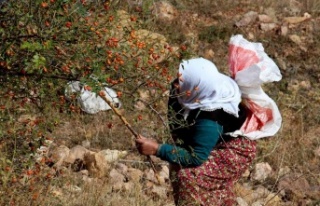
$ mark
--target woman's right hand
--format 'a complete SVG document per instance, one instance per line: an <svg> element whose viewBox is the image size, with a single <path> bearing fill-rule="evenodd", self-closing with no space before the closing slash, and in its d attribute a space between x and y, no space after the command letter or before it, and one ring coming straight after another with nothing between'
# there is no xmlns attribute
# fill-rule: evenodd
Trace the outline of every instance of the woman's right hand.
<svg viewBox="0 0 320 206"><path fill-rule="evenodd" d="M157 151L159 147L159 144L154 140L146 138L142 136L141 136L137 139L136 140L136 145L138 150L140 154L147 155L156 155Z"/></svg>

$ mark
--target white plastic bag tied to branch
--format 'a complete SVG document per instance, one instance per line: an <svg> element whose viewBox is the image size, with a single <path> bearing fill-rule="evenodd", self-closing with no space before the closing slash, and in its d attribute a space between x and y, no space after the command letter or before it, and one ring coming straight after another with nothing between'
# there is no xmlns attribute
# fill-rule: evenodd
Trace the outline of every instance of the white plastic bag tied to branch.
<svg viewBox="0 0 320 206"><path fill-rule="evenodd" d="M243 103L249 110L247 119L240 129L230 134L234 136L242 135L254 140L265 137L272 136L277 133L281 126L282 118L276 103L264 92L261 86L262 84L281 80L282 76L278 67L275 63L265 52L261 43L255 43L247 41L242 35L235 35L230 39L229 46L229 67L232 77L238 84L242 94Z"/></svg>
<svg viewBox="0 0 320 206"><path fill-rule="evenodd" d="M71 81L73 82L68 82L67 86L65 90L65 95L67 99L73 93L79 93L77 100L80 105L82 110L87 113L91 114L95 114L99 112L99 111L103 111L110 110L111 108L102 98L95 93L85 89L85 87L81 85L82 84L78 81ZM106 95L106 98L110 100L113 104L115 108L119 108L121 107L121 103L117 96L116 92L112 89L107 87L104 87L104 91Z"/></svg>

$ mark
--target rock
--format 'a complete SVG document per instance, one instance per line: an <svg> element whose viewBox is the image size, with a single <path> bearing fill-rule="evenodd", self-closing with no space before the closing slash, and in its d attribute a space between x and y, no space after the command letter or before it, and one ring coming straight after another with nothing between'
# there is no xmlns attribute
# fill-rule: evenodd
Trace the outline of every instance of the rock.
<svg viewBox="0 0 320 206"><path fill-rule="evenodd" d="M152 169L148 169L144 171L144 175L143 175L145 179L155 183L159 182L158 181L153 170Z"/></svg>
<svg viewBox="0 0 320 206"><path fill-rule="evenodd" d="M66 157L67 158L69 155L70 149L64 145L59 145L61 146L50 148L49 147L48 157L55 163L54 166L54 167L59 168L63 163Z"/></svg>
<svg viewBox="0 0 320 206"><path fill-rule="evenodd" d="M238 205L239 206L249 206L247 202L243 199L241 197L237 197L236 200L236 201Z"/></svg>
<svg viewBox="0 0 320 206"><path fill-rule="evenodd" d="M255 39L255 36L253 32L249 32L248 35L248 39L253 40Z"/></svg>
<svg viewBox="0 0 320 206"><path fill-rule="evenodd" d="M17 120L19 123L27 125L28 124L31 122L35 121L37 118L37 117L29 115L30 114L24 114L20 116Z"/></svg>
<svg viewBox="0 0 320 206"><path fill-rule="evenodd" d="M98 152L100 155L104 157L105 161L109 163L114 162L119 159L122 158L128 154L128 152L126 151L115 150L105 149L107 150L102 150Z"/></svg>
<svg viewBox="0 0 320 206"><path fill-rule="evenodd" d="M123 190L126 191L132 191L133 190L135 186L133 182L125 182L122 187Z"/></svg>
<svg viewBox="0 0 320 206"><path fill-rule="evenodd" d="M289 37L291 41L299 45L303 44L302 43L302 41L300 37L300 36L293 34L295 35L290 35Z"/></svg>
<svg viewBox="0 0 320 206"><path fill-rule="evenodd" d="M82 142L82 146L87 149L90 148L91 144L89 140L85 140L83 141Z"/></svg>
<svg viewBox="0 0 320 206"><path fill-rule="evenodd" d="M77 159L82 161L84 160L84 156L89 150L82 146L78 145L70 149L69 155L66 157L64 161L67 163L71 164L75 162L76 159L77 161Z"/></svg>
<svg viewBox="0 0 320 206"><path fill-rule="evenodd" d="M112 169L109 174L109 183L114 191L118 191L122 190L123 186L124 186L124 182L126 179L124 175L120 173L115 169Z"/></svg>
<svg viewBox="0 0 320 206"><path fill-rule="evenodd" d="M277 24L275 23L261 23L260 22L259 27L262 31L269 31L274 29L277 28Z"/></svg>
<svg viewBox="0 0 320 206"><path fill-rule="evenodd" d="M151 195L154 195L158 197L159 198L166 199L167 197L167 188L164 186L153 185L149 190L149 193L151 193Z"/></svg>
<svg viewBox="0 0 320 206"><path fill-rule="evenodd" d="M90 176L100 178L105 176L108 169L108 163L105 159L105 156L100 153L91 152L87 152L84 156L84 160L83 163L85 167L86 168L88 169Z"/></svg>
<svg viewBox="0 0 320 206"><path fill-rule="evenodd" d="M261 163L257 163L255 166L253 171L250 176L252 180L261 181L263 181L273 173L271 166L267 163L263 162Z"/></svg>
<svg viewBox="0 0 320 206"><path fill-rule="evenodd" d="M157 33L152 32L148 30L142 29L138 30L137 29L136 36L139 40L142 40L152 42L157 42L155 41L162 42L166 42L166 40L167 40L165 36Z"/></svg>
<svg viewBox="0 0 320 206"><path fill-rule="evenodd" d="M203 57L207 59L213 59L215 54L213 50L211 49L206 49L204 53Z"/></svg>
<svg viewBox="0 0 320 206"><path fill-rule="evenodd" d="M250 175L250 171L248 168L242 175L243 178L248 178Z"/></svg>
<svg viewBox="0 0 320 206"><path fill-rule="evenodd" d="M279 180L277 187L278 187L278 190L282 190L284 192L282 193L287 199L292 200L298 198L298 199L301 198L301 199L305 198L307 190L308 191L310 191L311 188L308 182L303 176L302 174L294 173L285 176Z"/></svg>
<svg viewBox="0 0 320 206"><path fill-rule="evenodd" d="M88 176L89 175L89 171L87 170L82 170L81 169L80 174L84 176Z"/></svg>
<svg viewBox="0 0 320 206"><path fill-rule="evenodd" d="M167 41L166 37L160 34L152 32L148 30L142 29L135 31L136 39L149 45L153 44L153 48L154 50L152 54L150 54L150 59L152 59L154 64L162 62L170 53L175 53L176 51L177 50L172 47L171 48L167 42Z"/></svg>
<svg viewBox="0 0 320 206"><path fill-rule="evenodd" d="M115 165L115 169L121 173L121 174L126 175L128 171L128 167L124 164L120 163L118 163Z"/></svg>
<svg viewBox="0 0 320 206"><path fill-rule="evenodd" d="M311 15L307 13L306 14L305 12L303 17L286 17L282 20L286 23L293 24L297 24L305 21L311 19Z"/></svg>
<svg viewBox="0 0 320 206"><path fill-rule="evenodd" d="M280 33L282 36L286 36L288 34L288 30L289 32L288 26L284 25L282 25L280 29Z"/></svg>
<svg viewBox="0 0 320 206"><path fill-rule="evenodd" d="M277 58L277 63L280 69L285 71L286 69L287 71L287 66L286 61L283 60L283 58L279 58L281 57Z"/></svg>
<svg viewBox="0 0 320 206"><path fill-rule="evenodd" d="M272 18L273 22L276 22L274 23L278 22L277 18L277 14L274 8L270 7L265 9L264 8L264 13L271 18Z"/></svg>
<svg viewBox="0 0 320 206"><path fill-rule="evenodd" d="M278 206L282 205L282 201L280 197L276 194L274 193L270 193L264 200L264 204L265 206L268 202L268 205L277 206Z"/></svg>
<svg viewBox="0 0 320 206"><path fill-rule="evenodd" d="M261 14L263 15L258 15L258 18L259 22L266 23L273 23L273 19L269 16L265 14Z"/></svg>
<svg viewBox="0 0 320 206"><path fill-rule="evenodd" d="M127 177L129 181L135 182L139 182L143 175L143 172L141 170L133 168L129 168L127 172Z"/></svg>
<svg viewBox="0 0 320 206"><path fill-rule="evenodd" d="M300 49L306 52L307 51L307 47L306 49L305 44L300 36L293 34L295 35L290 35L289 37L291 41L298 45Z"/></svg>
<svg viewBox="0 0 320 206"><path fill-rule="evenodd" d="M164 22L164 23L173 21L178 15L178 11L177 10L173 5L168 2L164 1L158 1L160 2L155 2L153 6L152 13L156 18L156 19Z"/></svg>
<svg viewBox="0 0 320 206"><path fill-rule="evenodd" d="M47 146L40 146L37 150L37 151L34 157L36 162L41 163L45 157L48 153L49 149Z"/></svg>
<svg viewBox="0 0 320 206"><path fill-rule="evenodd" d="M244 15L242 19L239 19L241 20L237 22L234 24L238 27L243 27L248 25L257 19L258 15L258 13L253 11L250 11Z"/></svg>
<svg viewBox="0 0 320 206"><path fill-rule="evenodd" d="M82 190L79 186L75 185L71 185L69 186L65 186L65 188L69 191L73 193L80 193Z"/></svg>
<svg viewBox="0 0 320 206"><path fill-rule="evenodd" d="M316 148L314 151L314 155L318 157L320 157L320 147Z"/></svg>
<svg viewBox="0 0 320 206"><path fill-rule="evenodd" d="M159 176L165 180L165 181L169 180L169 169L167 165L162 165L160 171L158 172Z"/></svg>
<svg viewBox="0 0 320 206"><path fill-rule="evenodd" d="M56 188L54 187L50 189L50 193L55 197L60 197L64 194L63 193L61 188Z"/></svg>
<svg viewBox="0 0 320 206"><path fill-rule="evenodd" d="M266 188L262 186L258 186L258 188L256 188L252 194L253 199L257 200L258 199L263 199L265 198L270 194L272 193Z"/></svg>
<svg viewBox="0 0 320 206"><path fill-rule="evenodd" d="M289 174L291 171L291 169L287 166L284 167L279 169L278 176L281 177L282 177Z"/></svg>
<svg viewBox="0 0 320 206"><path fill-rule="evenodd" d="M255 204L266 205L266 203L268 203L267 205L280 205L281 201L281 198L274 193L271 192L266 188L262 186L258 186L258 188L254 189L251 187L247 185L247 186L243 184L236 184L235 187L235 191L238 197L242 198L240 199L239 200L239 204L243 201L249 205Z"/></svg>
<svg viewBox="0 0 320 206"><path fill-rule="evenodd" d="M299 15L297 14L301 13L302 7L303 7L302 3L297 1L298 0L291 0L287 8L286 9L287 11L286 12L290 13L292 15Z"/></svg>
<svg viewBox="0 0 320 206"><path fill-rule="evenodd" d="M142 111L146 109L145 103L142 102L142 101L138 101L134 104L134 108L138 111Z"/></svg>
<svg viewBox="0 0 320 206"><path fill-rule="evenodd" d="M311 89L311 82L307 80L303 80L305 81L301 81L300 84L301 88L305 89L309 90L307 89Z"/></svg>
<svg viewBox="0 0 320 206"><path fill-rule="evenodd" d="M132 8L137 7L141 7L143 2L142 0L127 0L127 2L130 8L131 7Z"/></svg>
<svg viewBox="0 0 320 206"><path fill-rule="evenodd" d="M262 200L259 200L251 204L251 206L263 206L264 205Z"/></svg>
<svg viewBox="0 0 320 206"><path fill-rule="evenodd" d="M93 183L94 178L91 178L87 176L83 176L82 179L84 182L89 183Z"/></svg>

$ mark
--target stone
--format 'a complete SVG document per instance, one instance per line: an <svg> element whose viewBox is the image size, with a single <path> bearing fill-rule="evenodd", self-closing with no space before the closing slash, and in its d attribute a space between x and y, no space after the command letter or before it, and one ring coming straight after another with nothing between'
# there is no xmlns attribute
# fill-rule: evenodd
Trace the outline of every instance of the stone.
<svg viewBox="0 0 320 206"><path fill-rule="evenodd" d="M263 206L264 205L262 200L259 200L251 204L251 206Z"/></svg>
<svg viewBox="0 0 320 206"><path fill-rule="evenodd" d="M83 141L82 142L82 146L87 149L90 148L91 144L89 140L85 140Z"/></svg>
<svg viewBox="0 0 320 206"><path fill-rule="evenodd" d="M269 16L269 17L273 19L273 22L276 22L274 23L278 22L277 17L277 13L274 8L270 7L264 9L264 13Z"/></svg>
<svg viewBox="0 0 320 206"><path fill-rule="evenodd" d="M305 89L309 90L307 89L311 89L311 82L307 80L303 80L305 81L301 81L300 84L301 88Z"/></svg>
<svg viewBox="0 0 320 206"><path fill-rule="evenodd" d="M295 34L291 35L289 37L291 41L299 45L303 44L302 43L301 37Z"/></svg>
<svg viewBox="0 0 320 206"><path fill-rule="evenodd" d="M84 156L84 160L83 163L85 167L89 172L90 176L101 178L105 176L108 169L109 168L108 163L105 159L105 158L101 153L97 153L93 152L89 151L91 152L87 152Z"/></svg>
<svg viewBox="0 0 320 206"><path fill-rule="evenodd" d="M254 169L251 174L251 179L257 181L263 181L271 175L273 171L271 167L268 163L264 162L260 163L257 163L254 168Z"/></svg>
<svg viewBox="0 0 320 206"><path fill-rule="evenodd" d="M269 16L265 14L261 14L263 15L258 15L258 18L259 22L266 23L272 23L273 21L273 19Z"/></svg>
<svg viewBox="0 0 320 206"><path fill-rule="evenodd" d="M155 17L156 19L165 22L163 23L172 22L178 15L178 11L173 5L166 1L158 1L160 2L155 2L153 6L152 13Z"/></svg>
<svg viewBox="0 0 320 206"><path fill-rule="evenodd" d="M158 181L153 170L152 169L148 169L144 171L144 175L143 176L145 179L155 183L159 182Z"/></svg>
<svg viewBox="0 0 320 206"><path fill-rule="evenodd" d="M316 148L314 151L314 155L318 157L320 157L320 147Z"/></svg>
<svg viewBox="0 0 320 206"><path fill-rule="evenodd" d="M260 22L259 27L262 31L270 31L276 28L277 28L277 24L275 23L261 23Z"/></svg>
<svg viewBox="0 0 320 206"><path fill-rule="evenodd" d="M203 57L207 59L213 59L215 54L213 50L211 49L206 49L204 53Z"/></svg>
<svg viewBox="0 0 320 206"><path fill-rule="evenodd" d="M106 149L107 150L102 150L98 152L100 155L104 157L105 161L110 163L113 162L114 162L121 158L125 157L128 153L127 151L114 150Z"/></svg>
<svg viewBox="0 0 320 206"><path fill-rule="evenodd" d="M243 178L247 178L250 177L250 171L251 170L247 169L246 170L242 175Z"/></svg>
<svg viewBox="0 0 320 206"><path fill-rule="evenodd" d="M292 24L296 24L301 23L307 20L311 19L311 15L307 13L306 14L305 12L303 17L286 17L282 20L286 23Z"/></svg>
<svg viewBox="0 0 320 206"><path fill-rule="evenodd" d="M84 156L89 150L84 147L80 145L78 145L70 149L69 155L66 157L64 161L67 163L71 164L75 162L76 159L84 161L82 160L84 160Z"/></svg>
<svg viewBox="0 0 320 206"><path fill-rule="evenodd" d="M264 204L265 206L267 202L268 204L269 205L278 206L282 205L282 201L280 197L276 194L274 193L270 193L264 200Z"/></svg>
<svg viewBox="0 0 320 206"><path fill-rule="evenodd" d="M249 206L247 202L243 199L241 197L237 197L236 200L236 201L238 205L239 206Z"/></svg>
<svg viewBox="0 0 320 206"><path fill-rule="evenodd" d="M143 175L143 172L141 170L133 168L129 168L127 172L127 177L129 181L138 182L140 181Z"/></svg>
<svg viewBox="0 0 320 206"><path fill-rule="evenodd" d="M237 22L234 24L238 27L243 27L248 25L256 20L258 16L258 13L253 11L250 11L248 12Z"/></svg>
<svg viewBox="0 0 320 206"><path fill-rule="evenodd" d="M169 169L167 165L162 165L160 171L159 170L158 175L166 181L169 180Z"/></svg>
<svg viewBox="0 0 320 206"><path fill-rule="evenodd" d="M59 168L63 163L66 157L67 158L69 155L70 150L67 146L63 145L59 145L61 146L50 148L49 149L48 156L54 163L54 167Z"/></svg>
<svg viewBox="0 0 320 206"><path fill-rule="evenodd" d="M113 191L119 191L123 189L124 185L124 181L126 180L125 176L116 170L117 169L112 169L109 174L109 183L111 186Z"/></svg>
<svg viewBox="0 0 320 206"><path fill-rule="evenodd" d="M133 182L127 182L123 183L122 189L125 191L132 191L133 190L135 186Z"/></svg>
<svg viewBox="0 0 320 206"><path fill-rule="evenodd" d="M311 191L311 188L309 182L304 178L302 174L294 173L293 173L285 176L280 179L277 186L278 188L278 190L282 190L285 196L290 200L297 199L302 199L306 197L306 193L307 191Z"/></svg>
<svg viewBox="0 0 320 206"><path fill-rule="evenodd" d="M282 177L289 174L291 171L291 169L287 166L280 168L278 174L279 177Z"/></svg>
<svg viewBox="0 0 320 206"><path fill-rule="evenodd" d="M124 165L126 164L121 163L117 163L115 166L115 169L121 173L121 174L126 175L128 171L128 166Z"/></svg>
<svg viewBox="0 0 320 206"><path fill-rule="evenodd" d="M289 29L287 25L282 25L280 28L280 34L283 36L287 36Z"/></svg>
<svg viewBox="0 0 320 206"><path fill-rule="evenodd" d="M167 188L164 186L153 185L149 190L151 194L163 199L167 198Z"/></svg>
<svg viewBox="0 0 320 206"><path fill-rule="evenodd" d="M89 171L85 169L83 170L82 171L81 169L80 174L84 176L88 176L89 175Z"/></svg>
<svg viewBox="0 0 320 206"><path fill-rule="evenodd" d="M65 188L69 191L73 193L80 193L82 190L79 186L75 185L68 185L70 186L65 186Z"/></svg>

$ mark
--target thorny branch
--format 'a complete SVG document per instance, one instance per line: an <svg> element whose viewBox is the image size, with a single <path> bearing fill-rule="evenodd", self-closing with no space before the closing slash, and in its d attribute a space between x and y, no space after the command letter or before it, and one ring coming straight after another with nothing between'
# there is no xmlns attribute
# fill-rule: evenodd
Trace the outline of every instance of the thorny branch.
<svg viewBox="0 0 320 206"><path fill-rule="evenodd" d="M110 100L106 98L105 94L104 92L100 92L99 95L111 108L114 112L121 120L124 124L130 131L135 137L137 139L141 138L140 137L138 133L134 130L130 124L120 112L115 108ZM150 156L148 154L147 158L157 178L158 178L157 171L155 167L155 165Z"/></svg>

